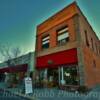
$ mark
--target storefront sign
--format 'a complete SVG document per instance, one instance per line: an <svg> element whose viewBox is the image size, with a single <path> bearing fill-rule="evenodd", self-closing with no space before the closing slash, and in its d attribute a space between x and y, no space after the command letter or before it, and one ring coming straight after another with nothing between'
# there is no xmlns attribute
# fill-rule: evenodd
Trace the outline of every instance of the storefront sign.
<svg viewBox="0 0 100 100"><path fill-rule="evenodd" d="M33 93L32 86L32 81L30 77L26 77L25 80L25 94Z"/></svg>

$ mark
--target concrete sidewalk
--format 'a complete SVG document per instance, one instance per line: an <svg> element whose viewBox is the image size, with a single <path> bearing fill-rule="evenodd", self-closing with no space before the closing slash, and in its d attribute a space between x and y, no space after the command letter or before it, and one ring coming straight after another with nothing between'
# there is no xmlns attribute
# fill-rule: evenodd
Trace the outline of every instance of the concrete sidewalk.
<svg viewBox="0 0 100 100"><path fill-rule="evenodd" d="M23 89L21 88L7 88L7 84L4 82L0 82L0 89L2 89L2 90L10 92L11 94L18 95L18 96L26 98L30 100L35 100L37 99L32 96L26 95L23 93ZM7 92L6 95L8 95Z"/></svg>
<svg viewBox="0 0 100 100"><path fill-rule="evenodd" d="M96 91L92 91L87 94L88 95L84 94L80 94L76 92L77 93L73 92L69 92L57 89L34 89L33 92L34 93L29 96L37 98L37 100L52 100L50 99L55 100L100 100L100 92Z"/></svg>
<svg viewBox="0 0 100 100"><path fill-rule="evenodd" d="M73 92L69 92L61 90L55 89L33 89L33 93L31 94L25 95L24 93L20 93L17 91L8 90L11 92L11 91L15 94L19 96L21 96L29 99L30 100L52 100L50 99L55 100L100 100L100 92L92 91L88 94L87 95L83 94L81 94Z"/></svg>
<svg viewBox="0 0 100 100"><path fill-rule="evenodd" d="M100 86L95 87L91 92L90 92L86 95L73 92L69 92L61 90L54 88L50 89L44 88L38 89L40 88L36 89L33 89L33 93L32 94L24 95L26 94L22 92L24 91L20 88L7 88L9 89L5 88L5 90L10 91L10 92L23 97L27 98L31 100L52 100L50 99L55 100L100 100ZM0 87L4 88L6 86L4 84L0 84L1 86Z"/></svg>
<svg viewBox="0 0 100 100"><path fill-rule="evenodd" d="M17 94L13 92L11 92L8 90L4 89L0 89L0 100L13 100L11 99L18 100L35 100L37 99L32 99L28 97L21 94Z"/></svg>

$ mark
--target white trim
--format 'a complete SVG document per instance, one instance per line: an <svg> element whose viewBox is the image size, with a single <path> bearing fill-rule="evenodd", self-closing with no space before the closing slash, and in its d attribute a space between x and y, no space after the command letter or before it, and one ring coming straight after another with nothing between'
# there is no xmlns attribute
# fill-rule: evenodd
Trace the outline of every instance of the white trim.
<svg viewBox="0 0 100 100"><path fill-rule="evenodd" d="M45 37L41 40L44 41L49 40L50 36L46 36L48 37Z"/></svg>
<svg viewBox="0 0 100 100"><path fill-rule="evenodd" d="M62 33L66 31L68 31L68 27L67 27L63 29L62 28L59 32L58 30L58 34Z"/></svg>
<svg viewBox="0 0 100 100"><path fill-rule="evenodd" d="M42 42L43 45L49 43L49 40L45 41Z"/></svg>
<svg viewBox="0 0 100 100"><path fill-rule="evenodd" d="M68 32L64 32L66 33L60 34L58 36L58 41L61 40L65 39L65 38L69 37L69 33Z"/></svg>
<svg viewBox="0 0 100 100"><path fill-rule="evenodd" d="M64 74L63 65L61 68L61 84L64 85L65 85Z"/></svg>

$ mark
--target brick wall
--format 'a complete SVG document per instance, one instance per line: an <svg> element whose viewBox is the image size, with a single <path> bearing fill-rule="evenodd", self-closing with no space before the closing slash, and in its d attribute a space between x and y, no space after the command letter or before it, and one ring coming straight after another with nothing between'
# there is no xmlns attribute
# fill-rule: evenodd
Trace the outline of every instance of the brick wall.
<svg viewBox="0 0 100 100"><path fill-rule="evenodd" d="M42 23L43 24L38 25L37 30L36 52L36 56L38 57L53 53L69 49L73 48L77 48L78 52L78 59L80 74L82 76L80 80L83 80L84 78L85 84L83 81L83 84L88 85L86 86L91 87L99 83L100 83L100 48L100 43L98 38L90 25L87 20L82 13L78 7L75 2L73 3L59 12L54 15ZM65 44L67 45L62 46L58 46L57 43L57 35L56 30L60 28L66 25L67 25L69 29L69 42ZM46 50L42 50L41 46L42 44L42 37L46 35L47 34L51 35L50 36L50 48ZM86 43L86 39L85 30L87 33L87 37L89 44L89 46L88 47ZM91 37L93 40L93 45L92 47ZM94 63L95 61L95 65Z"/></svg>
<svg viewBox="0 0 100 100"><path fill-rule="evenodd" d="M96 34L93 29L90 25L87 20L84 16L80 11L79 9L78 9L80 25L80 28L81 40L82 38L80 46L82 48L83 56L84 63L85 73L85 83L88 87L92 87L97 84L100 84L100 56L99 49L100 49L99 47L100 45L98 37L97 38ZM86 38L85 31L87 31L87 37L89 44L89 46L87 46L86 42ZM93 45L91 40L91 39L93 40ZM94 62L95 60L95 64L94 66Z"/></svg>

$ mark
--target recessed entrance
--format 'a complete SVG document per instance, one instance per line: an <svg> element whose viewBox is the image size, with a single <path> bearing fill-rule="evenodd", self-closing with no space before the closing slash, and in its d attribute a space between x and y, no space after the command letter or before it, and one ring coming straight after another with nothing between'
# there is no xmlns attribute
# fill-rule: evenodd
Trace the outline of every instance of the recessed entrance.
<svg viewBox="0 0 100 100"><path fill-rule="evenodd" d="M47 73L48 72L47 74L48 82L52 84L49 84L53 86L51 87L55 87L59 85L59 73L58 68L54 68L56 69L48 69Z"/></svg>

